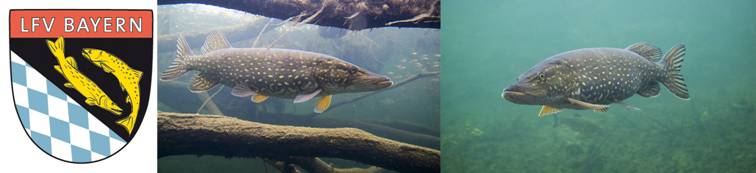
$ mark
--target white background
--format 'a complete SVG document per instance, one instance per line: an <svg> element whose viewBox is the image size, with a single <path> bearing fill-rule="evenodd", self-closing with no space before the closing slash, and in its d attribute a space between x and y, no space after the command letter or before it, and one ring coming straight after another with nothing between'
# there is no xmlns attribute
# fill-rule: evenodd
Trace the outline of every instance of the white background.
<svg viewBox="0 0 756 173"><path fill-rule="evenodd" d="M144 0L124 0L120 1L108 0L69 0L65 1L55 0L38 1L18 0L16 1L3 1L0 5L1 12L0 21L0 57L0 166L0 172L75 172L79 173L100 172L114 173L125 172L157 172L157 154L156 93L157 85L156 74L157 61L153 58L152 88L145 117L135 137L119 152L107 159L98 162L86 164L74 164L61 161L53 158L37 147L26 134L15 111L10 80L10 70L8 28L9 9L153 9L153 37L157 31L156 18L157 20L156 1ZM153 49L153 57L157 57L154 47ZM153 45L157 44L154 38Z"/></svg>

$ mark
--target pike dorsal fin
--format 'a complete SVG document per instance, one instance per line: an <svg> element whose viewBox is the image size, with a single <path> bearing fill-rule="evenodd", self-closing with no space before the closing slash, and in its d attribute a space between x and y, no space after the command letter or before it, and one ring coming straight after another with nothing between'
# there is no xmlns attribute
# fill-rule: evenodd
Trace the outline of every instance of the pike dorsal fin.
<svg viewBox="0 0 756 173"><path fill-rule="evenodd" d="M68 58L67 56L65 60L75 69L79 69L78 68L76 61L72 58L74 57L69 56Z"/></svg>
<svg viewBox="0 0 756 173"><path fill-rule="evenodd" d="M205 42L201 48L203 54L216 50L228 48L232 47L230 45L230 44L220 32L213 32L212 34L208 35Z"/></svg>
<svg viewBox="0 0 756 173"><path fill-rule="evenodd" d="M661 58L662 52L660 48L644 42L640 42L631 45L626 48L628 50L634 52L652 62L658 62Z"/></svg>

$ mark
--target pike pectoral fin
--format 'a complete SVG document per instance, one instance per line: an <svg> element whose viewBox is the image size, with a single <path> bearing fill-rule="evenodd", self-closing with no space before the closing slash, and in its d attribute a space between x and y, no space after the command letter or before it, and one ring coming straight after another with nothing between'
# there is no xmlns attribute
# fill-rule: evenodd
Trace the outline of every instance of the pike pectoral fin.
<svg viewBox="0 0 756 173"><path fill-rule="evenodd" d="M598 112L604 112L608 111L608 105L595 104L589 103L574 99L570 98L567 98L567 101L574 106L584 109L591 109Z"/></svg>
<svg viewBox="0 0 756 173"><path fill-rule="evenodd" d="M270 97L263 95L255 95L251 97L251 100L255 103L261 103L267 100Z"/></svg>
<svg viewBox="0 0 756 173"><path fill-rule="evenodd" d="M233 96L240 97L245 97L257 95L256 92L253 91L248 87L244 85L235 85L232 89L231 93Z"/></svg>
<svg viewBox="0 0 756 173"><path fill-rule="evenodd" d="M74 88L73 84L69 82L68 82L64 84L65 87L70 88Z"/></svg>
<svg viewBox="0 0 756 173"><path fill-rule="evenodd" d="M102 64L101 66L104 72L108 73L112 73L114 70L112 68L105 64Z"/></svg>
<svg viewBox="0 0 756 173"><path fill-rule="evenodd" d="M307 94L300 94L296 96L293 102L295 103L299 103L307 101L313 98L319 94L322 90L320 89L317 90L311 93Z"/></svg>
<svg viewBox="0 0 756 173"><path fill-rule="evenodd" d="M63 74L63 72L60 66L59 65L55 65L54 68L55 70L61 74Z"/></svg>
<svg viewBox="0 0 756 173"><path fill-rule="evenodd" d="M91 98L86 98L85 103L90 106L95 105L97 103L96 99L89 97Z"/></svg>
<svg viewBox="0 0 756 173"><path fill-rule="evenodd" d="M545 116L557 113L561 111L559 108L554 107L546 105L543 105L541 109L538 116L541 118Z"/></svg>
<svg viewBox="0 0 756 173"><path fill-rule="evenodd" d="M321 98L321 99L316 105L314 112L317 113L322 113L330 107L332 99L332 95L327 95Z"/></svg>

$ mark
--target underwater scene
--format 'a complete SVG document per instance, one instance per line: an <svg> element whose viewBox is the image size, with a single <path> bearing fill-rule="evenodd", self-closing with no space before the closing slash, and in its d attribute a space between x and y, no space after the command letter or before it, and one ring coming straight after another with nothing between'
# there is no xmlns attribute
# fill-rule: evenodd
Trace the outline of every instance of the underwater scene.
<svg viewBox="0 0 756 173"><path fill-rule="evenodd" d="M356 170L363 172L392 172L423 169L404 167L390 156L381 156L377 146L383 143L440 156L440 95L439 87L440 59L440 30L432 28L409 28L383 27L353 30L297 22L293 19L277 19L211 5L194 4L158 5L158 71L160 79L158 83L159 141L159 172L289 172L318 170L311 165L337 168L341 171ZM264 139L238 139L228 136L245 136L244 132L254 132L258 129L270 129L271 136L262 135ZM353 150L338 150L340 139L360 139L364 136L366 140L354 142ZM331 82L312 89L305 68L314 68L311 78ZM204 139L231 141L222 146L212 146ZM186 141L176 142L172 136L189 131ZM196 129L166 122L178 122L205 126ZM210 117L208 121L195 121L185 117L196 115L197 120ZM248 143L252 149L236 151L234 147L245 148ZM224 124L248 126L223 128ZM368 152L345 153L363 149ZM402 157L403 151L398 151L395 157ZM320 152L323 157L309 157ZM186 114L165 118L169 114ZM311 133L315 136L296 136ZM290 59L275 59L283 56ZM300 154L308 157L293 157ZM216 117L234 117L226 119Z"/></svg>
<svg viewBox="0 0 756 173"><path fill-rule="evenodd" d="M756 78L756 2L747 0L718 1L692 0L653 1L649 0L629 1L580 0L576 1L542 0L523 0L489 1L474 0L470 1L444 1L442 41L441 50L443 55L441 87L442 172L752 172L756 166ZM675 74L659 80L669 83L646 83L647 89L619 103L602 105L587 103L583 101L570 101L571 106L592 110L543 108L539 105L517 104L503 97L522 103L529 101L515 99L512 86L530 80L547 80L552 73L540 76L529 70L549 57L572 50L598 47L624 49L631 46L623 51L646 52L644 57L662 65L632 74L656 73L663 69L663 74ZM561 69L558 73L595 74L600 72L575 68L572 72ZM626 68L600 71L620 74ZM574 65L580 67L597 62L585 61ZM619 85L616 89L621 90L628 85ZM502 94L506 87L511 94ZM617 67L611 63L602 67ZM641 41L647 43L630 46Z"/></svg>

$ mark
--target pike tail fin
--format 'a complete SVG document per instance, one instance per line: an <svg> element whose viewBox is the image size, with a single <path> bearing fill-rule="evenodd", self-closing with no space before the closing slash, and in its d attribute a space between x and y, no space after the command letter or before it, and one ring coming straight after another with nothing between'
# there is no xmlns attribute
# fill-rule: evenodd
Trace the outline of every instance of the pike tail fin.
<svg viewBox="0 0 756 173"><path fill-rule="evenodd" d="M684 44L678 44L667 52L661 62L663 67L665 71L665 75L661 82L663 84L674 94L679 98L684 99L689 99L689 95L687 87L688 86L684 83L684 79L681 73L682 64L686 49Z"/></svg>
<svg viewBox="0 0 756 173"><path fill-rule="evenodd" d="M127 117L117 121L116 123L124 127L129 135L130 134L131 134L133 129L136 122L137 115L136 113L132 113Z"/></svg>
<svg viewBox="0 0 756 173"><path fill-rule="evenodd" d="M49 49L53 55L57 58L63 59L65 58L64 53L64 40L62 36L60 37L58 37L54 42L49 40L47 40L47 44Z"/></svg>
<svg viewBox="0 0 756 173"><path fill-rule="evenodd" d="M161 76L161 80L171 80L176 78L187 72L187 66L185 61L188 57L193 55L191 49L186 41L183 36L184 35L179 35L177 42L177 54L175 59L171 65L163 72Z"/></svg>

